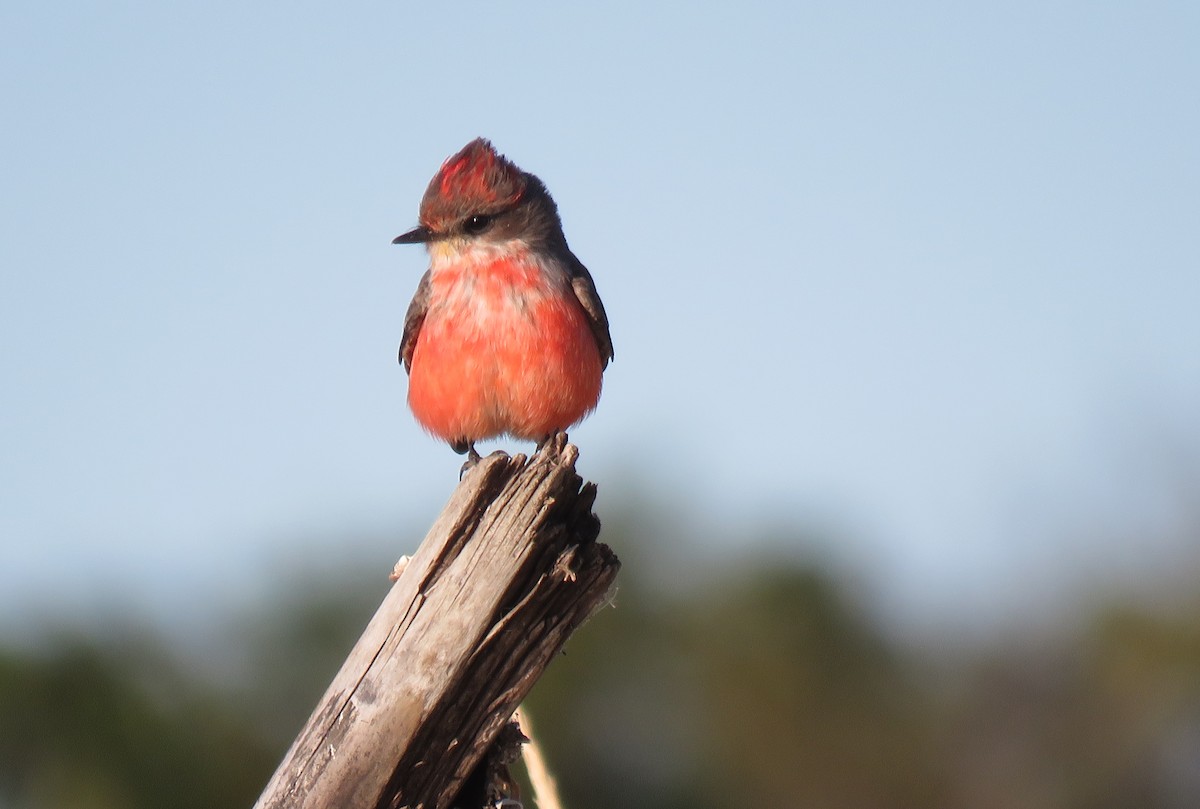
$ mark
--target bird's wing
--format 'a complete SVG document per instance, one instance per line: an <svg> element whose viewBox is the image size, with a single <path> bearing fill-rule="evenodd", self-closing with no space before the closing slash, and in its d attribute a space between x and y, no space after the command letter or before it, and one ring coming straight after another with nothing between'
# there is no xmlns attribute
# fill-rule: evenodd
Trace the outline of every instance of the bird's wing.
<svg viewBox="0 0 1200 809"><path fill-rule="evenodd" d="M591 275L583 264L572 253L571 279L574 292L588 317L590 326L599 348L603 369L613 357L614 353L607 316Z"/></svg>
<svg viewBox="0 0 1200 809"><path fill-rule="evenodd" d="M422 277L412 300L407 310L399 353L399 359L408 373L411 369L413 354L419 333L428 309L431 292L430 272L428 269Z"/></svg>

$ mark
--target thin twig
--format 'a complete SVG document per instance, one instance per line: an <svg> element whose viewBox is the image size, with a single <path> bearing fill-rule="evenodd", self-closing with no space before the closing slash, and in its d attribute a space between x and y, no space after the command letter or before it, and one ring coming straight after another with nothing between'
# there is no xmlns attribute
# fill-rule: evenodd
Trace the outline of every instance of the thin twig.
<svg viewBox="0 0 1200 809"><path fill-rule="evenodd" d="M513 715L529 741L523 746L523 757L538 809L562 809L562 804L558 794L556 784L548 769L527 713L522 708L518 708Z"/></svg>

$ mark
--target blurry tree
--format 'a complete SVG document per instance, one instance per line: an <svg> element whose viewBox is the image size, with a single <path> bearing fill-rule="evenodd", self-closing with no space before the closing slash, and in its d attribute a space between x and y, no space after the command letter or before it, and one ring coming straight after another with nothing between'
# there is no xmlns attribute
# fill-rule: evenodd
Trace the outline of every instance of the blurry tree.
<svg viewBox="0 0 1200 809"><path fill-rule="evenodd" d="M533 693L531 706L557 763L561 758L563 786L572 809L596 807L748 807L777 806L866 807L940 806L941 785L931 757L932 735L926 719L926 700L894 650L839 592L835 583L818 570L781 562L747 572L733 582L698 583L687 597L653 609L633 575L627 576L615 610L578 635Z"/></svg>
<svg viewBox="0 0 1200 809"><path fill-rule="evenodd" d="M606 538L628 558L617 600L577 634L531 695L529 706L569 809L710 809L734 807L1029 809L1180 809L1200 806L1200 599L1158 609L1129 602L1104 605L1073 634L1041 635L983 648L944 638L938 647L908 646L886 635L832 573L782 558L657 584L677 572L634 559L636 520L606 525ZM7 809L249 807L387 588L382 562L317 584L300 579L287 582L273 608L239 623L217 650L188 648L186 640L132 631L97 637L48 636L38 648L0 649L0 807Z"/></svg>
<svg viewBox="0 0 1200 809"><path fill-rule="evenodd" d="M258 790L263 775L273 764L276 753L237 712L231 711L226 696L205 689L143 642L98 641L59 637L46 653L0 654L0 805L34 809L142 809L241 806Z"/></svg>
<svg viewBox="0 0 1200 809"><path fill-rule="evenodd" d="M1126 807L1159 807L1171 809L1200 806L1200 603L1168 612L1129 604L1116 604L1101 608L1077 638L1060 639L1055 644L1017 645L993 652L988 659L975 662L963 676L963 688L946 701L951 707L943 727L946 756L954 774L957 805L998 809L1038 807L1075 807L1079 809L1122 809Z"/></svg>
<svg viewBox="0 0 1200 809"><path fill-rule="evenodd" d="M758 571L733 587L713 588L713 598L689 611L688 639L701 673L710 727L706 734L706 771L720 776L710 789L725 793L721 805L765 806L894 807L938 806L941 789L932 761L927 696L921 692L900 655L821 570L778 566Z"/></svg>
<svg viewBox="0 0 1200 809"><path fill-rule="evenodd" d="M326 570L320 578L304 573L282 579L276 597L259 613L231 630L232 640L225 654L231 664L223 680L233 703L278 747L278 760L302 727L390 587L387 564L350 564L332 573Z"/></svg>

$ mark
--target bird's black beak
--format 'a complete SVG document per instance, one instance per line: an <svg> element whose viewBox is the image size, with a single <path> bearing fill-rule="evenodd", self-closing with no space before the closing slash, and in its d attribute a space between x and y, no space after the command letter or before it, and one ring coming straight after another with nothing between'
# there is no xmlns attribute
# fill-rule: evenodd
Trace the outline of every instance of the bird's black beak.
<svg viewBox="0 0 1200 809"><path fill-rule="evenodd" d="M408 244L429 243L433 238L433 234L429 229L423 226L419 226L397 237L391 242L394 244Z"/></svg>

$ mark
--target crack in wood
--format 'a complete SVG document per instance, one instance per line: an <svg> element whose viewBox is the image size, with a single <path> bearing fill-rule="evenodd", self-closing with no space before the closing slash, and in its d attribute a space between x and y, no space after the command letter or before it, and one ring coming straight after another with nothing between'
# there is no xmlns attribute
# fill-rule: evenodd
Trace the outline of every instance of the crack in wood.
<svg viewBox="0 0 1200 809"><path fill-rule="evenodd" d="M256 809L323 809L328 806L447 809L467 782L484 784L479 795L499 794L503 764L494 747L515 709L570 635L611 597L620 563L607 547L595 542L601 526L592 511L597 488L575 474L576 449L559 435L530 458L492 454L468 472L375 615L257 803Z"/></svg>

